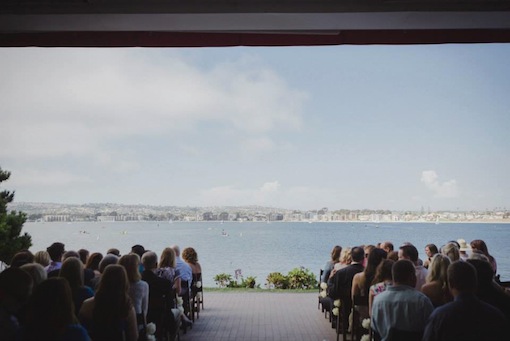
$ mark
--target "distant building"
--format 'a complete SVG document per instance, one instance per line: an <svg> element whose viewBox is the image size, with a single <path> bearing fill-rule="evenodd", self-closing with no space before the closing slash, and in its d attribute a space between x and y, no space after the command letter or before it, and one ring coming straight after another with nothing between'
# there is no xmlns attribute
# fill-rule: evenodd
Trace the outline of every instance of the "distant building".
<svg viewBox="0 0 510 341"><path fill-rule="evenodd" d="M221 213L220 213L218 217L220 219L218 220L225 221L229 221L229 213L227 212L223 212Z"/></svg>
<svg viewBox="0 0 510 341"><path fill-rule="evenodd" d="M210 221L214 220L213 218L214 216L212 212L206 212L201 216L203 216L203 220L206 221Z"/></svg>
<svg viewBox="0 0 510 341"><path fill-rule="evenodd" d="M113 216L110 215L106 216L97 216L97 221L100 222L112 222L117 220L117 216Z"/></svg>
<svg viewBox="0 0 510 341"><path fill-rule="evenodd" d="M70 215L45 215L43 218L45 222L66 222L71 221Z"/></svg>

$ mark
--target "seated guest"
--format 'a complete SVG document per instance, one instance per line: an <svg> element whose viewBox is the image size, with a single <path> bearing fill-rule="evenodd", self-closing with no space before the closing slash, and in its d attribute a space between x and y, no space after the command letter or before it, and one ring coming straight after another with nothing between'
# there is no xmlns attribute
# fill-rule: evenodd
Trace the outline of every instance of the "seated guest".
<svg viewBox="0 0 510 341"><path fill-rule="evenodd" d="M120 258L121 256L120 251L116 248L111 248L107 250L106 254L112 254Z"/></svg>
<svg viewBox="0 0 510 341"><path fill-rule="evenodd" d="M89 288L93 288L93 284L92 282L96 275L93 269L85 268L85 267L82 262L83 280L83 284ZM79 252L73 251L69 251L65 252L62 258L62 259L64 263L67 259L72 257L78 259L81 263L82 261ZM73 294L75 293L75 289L72 287Z"/></svg>
<svg viewBox="0 0 510 341"><path fill-rule="evenodd" d="M331 271L332 273L337 271L350 265L352 261L351 252L352 251L350 247L347 247L343 248L340 255L339 262L334 265L334 269ZM332 276L331 272L328 279L332 277Z"/></svg>
<svg viewBox="0 0 510 341"><path fill-rule="evenodd" d="M473 265L477 271L477 275L478 285L476 295L479 299L501 310L508 320L510 321L510 297L499 284L494 281L494 276L493 269L488 260L468 259L467 262Z"/></svg>
<svg viewBox="0 0 510 341"><path fill-rule="evenodd" d="M348 325L348 316L349 316L352 304L351 292L353 277L364 270L363 263L365 251L360 247L353 247L351 253L352 261L350 265L337 271L333 270L332 275L328 281L328 297L323 301L323 305L326 310L331 311L334 300L339 299L342 301L341 310L342 308L342 326L347 327Z"/></svg>
<svg viewBox="0 0 510 341"><path fill-rule="evenodd" d="M18 319L18 315L24 307L32 292L33 284L33 280L29 274L19 268L11 268L6 269L0 273L0 339L5 340L19 340L20 334L20 327Z"/></svg>
<svg viewBox="0 0 510 341"><path fill-rule="evenodd" d="M434 244L427 244L425 247L425 253L427 257L428 258L424 261L423 266L428 269L430 264L432 260L432 258L435 254L439 253L437 246Z"/></svg>
<svg viewBox="0 0 510 341"><path fill-rule="evenodd" d="M93 296L94 294L91 288L84 285L84 278L83 265L79 259L74 257L70 257L65 259L60 270L59 276L67 280L71 289L73 304L74 302L75 313L77 316L79 311L84 300L89 298Z"/></svg>
<svg viewBox="0 0 510 341"><path fill-rule="evenodd" d="M51 261L51 259L49 253L46 251L39 251L34 254L34 262L40 264L45 268L49 266Z"/></svg>
<svg viewBox="0 0 510 341"><path fill-rule="evenodd" d="M145 249L142 245L137 244L137 245L132 246L131 253L134 253L138 255L140 260L146 250ZM141 274L144 270L143 266L140 262L139 267L139 271Z"/></svg>
<svg viewBox="0 0 510 341"><path fill-rule="evenodd" d="M94 341L98 340L127 341L137 341L138 337L136 314L128 294L129 288L129 284L126 272L123 266L115 264L106 267L100 281L95 296L84 301L79 314L79 318L81 322L87 329L91 337Z"/></svg>
<svg viewBox="0 0 510 341"><path fill-rule="evenodd" d="M379 264L386 258L387 254L383 249L374 248L370 253L367 260L367 265L363 272L358 273L354 275L352 283L352 287L351 291L352 295L352 300L356 296L366 297L368 303L369 290L375 276L376 270ZM359 307L358 310L361 320L369 316L368 309L368 304L367 306Z"/></svg>
<svg viewBox="0 0 510 341"><path fill-rule="evenodd" d="M454 301L446 304L436 309L431 315L424 332L423 341L442 340L508 340L508 322L503 313L496 308L478 299L475 295L477 288L477 276L475 267L467 262L458 261L451 264L448 269L448 282Z"/></svg>
<svg viewBox="0 0 510 341"><path fill-rule="evenodd" d="M485 242L482 240L476 239L478 240L473 240L470 244L471 247L473 251L479 251L481 252L488 258L491 265L493 269L494 274L498 273L497 272L497 264L495 258L491 255L489 253L488 248Z"/></svg>
<svg viewBox="0 0 510 341"><path fill-rule="evenodd" d="M456 243L450 242L441 248L441 253L444 255L449 257L452 263L460 259L460 254L459 249Z"/></svg>
<svg viewBox="0 0 510 341"><path fill-rule="evenodd" d="M93 270L95 274L95 277L99 275L100 274L99 269L99 264L103 258L103 256L101 253L95 252L90 255L86 264L85 263L85 268L88 269Z"/></svg>
<svg viewBox="0 0 510 341"><path fill-rule="evenodd" d="M342 247L338 245L337 245L335 246L334 246L331 252L330 259L326 263L323 268L323 273L321 279L321 283L323 283L327 282L328 278L329 278L330 274L334 267L334 265L340 261L340 255L342 251ZM183 253L183 258L184 256L184 251Z"/></svg>
<svg viewBox="0 0 510 341"><path fill-rule="evenodd" d="M363 265L365 268L367 264L367 260L369 256L372 251L373 250L377 248L375 247L377 246L369 244L371 245L366 245L362 246L364 250L365 254L365 258L363 264Z"/></svg>
<svg viewBox="0 0 510 341"><path fill-rule="evenodd" d="M145 324L146 320L146 316L148 309L149 291L149 287L146 282L141 280L142 278L139 269L140 258L137 254L132 253L124 255L119 259L119 264L125 267L128 278L129 284L129 294L136 313L139 326Z"/></svg>
<svg viewBox="0 0 510 341"><path fill-rule="evenodd" d="M421 289L424 283L425 284L428 271L422 266L424 265L419 265L419 259L418 252L417 248L413 245L408 243L409 244L402 245L399 250L399 260L406 259L411 261L415 265L416 279L416 284L415 288L420 291Z"/></svg>
<svg viewBox="0 0 510 341"><path fill-rule="evenodd" d="M447 270L451 260L446 256L439 253L433 256L431 264L428 270L428 274L426 278L426 283L422 287L421 291L427 296L428 296L434 306L437 307L453 300L448 287L447 276Z"/></svg>
<svg viewBox="0 0 510 341"><path fill-rule="evenodd" d="M180 293L181 288L180 287L180 275L176 268L176 259L175 252L173 248L165 248L162 252L158 266L155 272L157 276L169 280L172 284L173 288L175 288L177 293Z"/></svg>
<svg viewBox="0 0 510 341"><path fill-rule="evenodd" d="M149 289L149 296L147 314L147 322L152 322L156 324L156 335L160 335L165 330L177 330L177 322L179 319L179 311L177 310L174 315L171 309L176 308L175 298L176 294L173 288L173 283L166 279L160 277L155 274L158 259L156 253L149 251L142 256L142 263L145 269L142 275L142 280L148 283ZM161 323L167 324L161 327ZM167 318L172 315L173 319Z"/></svg>
<svg viewBox="0 0 510 341"><path fill-rule="evenodd" d="M175 245L174 245L170 247L174 250L176 258L176 270L179 274L180 275L181 287L180 295L184 295L186 290L189 290L189 287L185 287L186 284L190 284L192 280L192 271L191 267L182 260L180 256L180 250L179 246Z"/></svg>
<svg viewBox="0 0 510 341"><path fill-rule="evenodd" d="M79 257L84 267L87 262L88 258L90 254L88 250L84 249L79 249L78 251Z"/></svg>
<svg viewBox="0 0 510 341"><path fill-rule="evenodd" d="M37 263L30 263L23 265L19 268L26 272L32 277L33 281L33 288L37 287L42 282L47 279L47 273L42 265Z"/></svg>
<svg viewBox="0 0 510 341"><path fill-rule="evenodd" d="M372 282L374 284L370 287L369 292L369 299L368 303L369 313L371 317L371 315L373 300L376 296L387 289L393 283L392 278L392 267L395 262L390 259L383 259L377 267L375 276Z"/></svg>
<svg viewBox="0 0 510 341"><path fill-rule="evenodd" d="M28 250L22 250L24 251L17 252L13 257L11 260L10 265L12 267L19 267L25 264L29 264L34 262L34 255Z"/></svg>
<svg viewBox="0 0 510 341"><path fill-rule="evenodd" d="M385 241L380 244L380 248L389 253L393 251L394 251L394 247L393 243L392 243L388 241Z"/></svg>
<svg viewBox="0 0 510 341"><path fill-rule="evenodd" d="M79 259L80 259L80 256L78 252L73 250L70 250L65 252L62 257L62 262L63 262L68 258L73 257Z"/></svg>
<svg viewBox="0 0 510 341"><path fill-rule="evenodd" d="M39 340L65 340L88 341L89 337L85 329L79 324L74 312L74 308L71 291L67 280L63 278L50 278L43 282L35 289L33 294L30 298L26 317L26 322L23 327L22 340L26 341Z"/></svg>
<svg viewBox="0 0 510 341"><path fill-rule="evenodd" d="M397 251L390 251L388 254L387 259L393 260L395 262L399 260L398 253Z"/></svg>
<svg viewBox="0 0 510 341"><path fill-rule="evenodd" d="M178 295L183 294L183 290L181 290L181 281L180 274L176 266L176 254L174 248L165 248L161 255L158 269L154 272L160 277L168 280L173 283L173 287ZM185 324L182 326L190 326L192 323L186 315L182 315L182 319ZM183 309L185 313L188 313L189 305L185 301ZM190 298L183 297L183 301ZM185 290L189 290L187 287Z"/></svg>
<svg viewBox="0 0 510 341"><path fill-rule="evenodd" d="M459 245L459 252L460 260L466 261L469 257L467 251L471 251L471 248L469 244L463 239L458 239L457 241Z"/></svg>
<svg viewBox="0 0 510 341"><path fill-rule="evenodd" d="M113 264L117 264L119 258L116 256L112 254L107 254L99 263L99 269L98 273L91 281L91 286L90 286L94 291L97 288L102 274L107 266Z"/></svg>
<svg viewBox="0 0 510 341"><path fill-rule="evenodd" d="M422 293L415 289L416 283L416 273L414 265L411 261L404 259L396 262L392 267L393 285L388 287L386 290L375 297L373 303L371 325L373 330L380 336L382 341L389 340L390 330L395 329L406 332L413 332L417 334L423 333L428 318L434 309L432 304L428 298Z"/></svg>
<svg viewBox="0 0 510 341"><path fill-rule="evenodd" d="M182 255L183 260L190 266L192 270L192 274L201 274L201 271L202 272L200 263L198 261L198 257L197 253L194 248L190 247L188 247L183 250Z"/></svg>
<svg viewBox="0 0 510 341"><path fill-rule="evenodd" d="M54 277L58 276L58 273L62 265L62 257L65 252L65 248L64 244L59 242L55 242L47 248L47 251L50 256L51 260L50 265L46 268L47 274L48 272L48 277Z"/></svg>

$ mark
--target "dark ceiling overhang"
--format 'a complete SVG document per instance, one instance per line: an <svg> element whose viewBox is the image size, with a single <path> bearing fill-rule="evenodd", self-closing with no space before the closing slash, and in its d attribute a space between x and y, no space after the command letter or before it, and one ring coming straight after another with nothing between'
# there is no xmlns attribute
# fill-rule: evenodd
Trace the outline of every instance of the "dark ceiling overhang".
<svg viewBox="0 0 510 341"><path fill-rule="evenodd" d="M394 1L354 0L277 0L269 1L183 0L177 1L151 0L88 0L3 0L0 4L0 47L40 46L45 47L190 47L221 46L285 46L359 44L414 44L510 42L510 0L490 1L483 0L443 1L406 0Z"/></svg>

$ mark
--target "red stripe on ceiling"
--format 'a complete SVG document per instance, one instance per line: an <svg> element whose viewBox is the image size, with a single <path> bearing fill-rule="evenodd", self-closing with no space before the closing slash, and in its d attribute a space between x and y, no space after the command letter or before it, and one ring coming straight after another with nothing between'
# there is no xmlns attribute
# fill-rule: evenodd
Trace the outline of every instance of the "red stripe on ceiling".
<svg viewBox="0 0 510 341"><path fill-rule="evenodd" d="M57 32L0 34L0 47L26 47L30 46L49 47L211 47L234 46L300 46L352 44L357 45L380 44L431 44L454 43L510 43L510 30L486 30L474 29L472 30L354 30L342 31L337 34L305 34L297 33L293 34L267 33L192 33L170 32Z"/></svg>

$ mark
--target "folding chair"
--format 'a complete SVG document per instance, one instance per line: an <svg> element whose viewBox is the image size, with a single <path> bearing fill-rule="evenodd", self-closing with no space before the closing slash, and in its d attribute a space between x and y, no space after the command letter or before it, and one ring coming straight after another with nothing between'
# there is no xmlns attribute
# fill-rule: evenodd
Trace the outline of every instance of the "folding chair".
<svg viewBox="0 0 510 341"><path fill-rule="evenodd" d="M201 273L197 273L199 274L193 274L193 276L191 288L191 312L192 320L195 321L195 312L196 314L197 320L199 317L200 309L200 305L201 303L203 307L203 291L201 283L202 282L202 278ZM197 284L200 282L200 285Z"/></svg>
<svg viewBox="0 0 510 341"><path fill-rule="evenodd" d="M352 307L352 311L353 321L351 333L351 341L357 341L361 339L362 324L360 312L360 308L366 307L368 310L368 296L355 295L353 298Z"/></svg>

